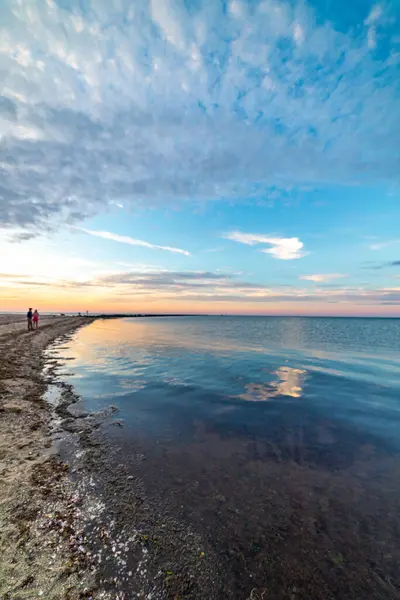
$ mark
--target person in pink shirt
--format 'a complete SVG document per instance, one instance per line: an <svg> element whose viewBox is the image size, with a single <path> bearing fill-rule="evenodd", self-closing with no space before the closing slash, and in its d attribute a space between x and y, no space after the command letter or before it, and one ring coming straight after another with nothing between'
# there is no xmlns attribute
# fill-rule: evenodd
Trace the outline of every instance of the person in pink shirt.
<svg viewBox="0 0 400 600"><path fill-rule="evenodd" d="M33 314L33 328L36 329L38 328L39 316L39 314L36 308Z"/></svg>

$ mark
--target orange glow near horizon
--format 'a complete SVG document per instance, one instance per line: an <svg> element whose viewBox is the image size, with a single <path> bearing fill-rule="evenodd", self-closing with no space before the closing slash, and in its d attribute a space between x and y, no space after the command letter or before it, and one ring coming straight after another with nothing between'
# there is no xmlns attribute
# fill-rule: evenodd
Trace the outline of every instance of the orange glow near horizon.
<svg viewBox="0 0 400 600"><path fill-rule="evenodd" d="M90 260L83 250L72 255L69 248L50 240L38 239L19 246L0 239L0 255L8 257L0 269L0 312L24 312L31 306L42 312L120 313L242 315L357 316L400 317L400 306L394 302L400 295L399 279L380 280L380 285L359 286L344 278L340 286L324 286L324 276L314 275L312 281L294 273L285 286L256 279L248 281L245 274L217 269L212 272L186 267L174 271L171 265L163 267L146 264L132 264L109 259Z"/></svg>
<svg viewBox="0 0 400 600"><path fill-rule="evenodd" d="M243 300L243 302L216 301L202 302L176 298L176 300L167 299L151 296L136 298L133 293L129 301L125 301L117 296L115 297L78 293L72 295L58 290L49 294L45 291L32 289L30 293L23 294L18 290L9 288L0 292L0 311L5 312L24 312L29 305L43 312L79 312L106 313L195 314L203 314L218 315L222 314L239 315L268 315L277 316L282 315L305 316L367 316L400 317L400 311L399 306L393 305L355 304L351 302L340 302L334 303L328 302L298 301L272 302L254 302Z"/></svg>

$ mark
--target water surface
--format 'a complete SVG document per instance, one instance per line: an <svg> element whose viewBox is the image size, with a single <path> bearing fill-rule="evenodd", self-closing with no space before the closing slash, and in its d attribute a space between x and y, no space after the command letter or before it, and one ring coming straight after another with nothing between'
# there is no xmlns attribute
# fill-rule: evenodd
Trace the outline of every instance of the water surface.
<svg viewBox="0 0 400 600"><path fill-rule="evenodd" d="M248 598L254 588L258 599L266 588L273 598L316 598L393 597L388 590L400 564L400 486L399 482L400 418L400 319L379 319L216 317L105 320L96 322L78 332L64 357L73 358L64 369L74 373L66 376L82 397L85 410L95 411L114 404L124 427L104 426L101 432L114 449L111 459L116 466L123 464L134 477L140 477L147 494L165 514L172 514L200 534L213 560L221 562L220 575L214 598Z"/></svg>
<svg viewBox="0 0 400 600"><path fill-rule="evenodd" d="M292 411L311 412L327 418L352 424L360 430L373 433L395 444L399 443L398 428L400 412L400 319L354 319L226 317L158 318L99 321L80 331L69 351L74 358L74 385L91 411L111 402L120 408L120 414L131 428L147 427L149 435L164 435L166 427L179 427L175 420L187 415L186 427L196 414L216 425L222 420L229 426L251 425L253 410L261 417ZM256 410L250 403L260 404Z"/></svg>

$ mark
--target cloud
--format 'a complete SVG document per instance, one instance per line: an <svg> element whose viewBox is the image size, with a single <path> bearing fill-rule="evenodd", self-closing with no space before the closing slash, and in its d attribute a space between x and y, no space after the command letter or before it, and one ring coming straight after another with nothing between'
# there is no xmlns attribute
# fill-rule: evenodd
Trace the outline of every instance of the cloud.
<svg viewBox="0 0 400 600"><path fill-rule="evenodd" d="M372 8L368 16L363 23L367 26L367 38L368 48L371 50L375 50L377 46L377 24L381 19L383 15L383 9L381 5L377 4L372 7Z"/></svg>
<svg viewBox="0 0 400 600"><path fill-rule="evenodd" d="M400 239L395 239L391 240L388 240L383 242L379 242L371 244L369 247L372 250L377 251L390 246L395 245L400 243Z"/></svg>
<svg viewBox="0 0 400 600"><path fill-rule="evenodd" d="M238 274L224 273L217 271L177 271L161 269L157 270L138 270L132 271L120 272L101 275L85 281L61 281L62 285L75 288L88 287L111 288L115 294L119 291L124 294L138 293L145 294L163 294L170 292L181 296L196 293L202 293L205 299L209 293L241 293L245 296L250 294L269 293L268 286L239 279Z"/></svg>
<svg viewBox="0 0 400 600"><path fill-rule="evenodd" d="M137 270L99 275L86 280L62 279L36 279L18 274L2 274L0 277L15 289L40 288L67 293L70 298L73 293L86 295L90 289L90 297L95 299L97 295L103 300L110 294L108 301L116 303L134 301L173 301L186 302L188 307L193 302L202 302L207 306L213 303L223 302L245 303L257 305L275 303L306 304L321 303L326 305L339 304L364 306L383 305L396 305L400 303L400 287L376 288L314 286L310 288L265 285L241 280L239 275L210 271L149 271Z"/></svg>
<svg viewBox="0 0 400 600"><path fill-rule="evenodd" d="M80 288L90 287L104 290L109 289L113 296L130 297L143 297L147 299L177 300L191 302L247 302L257 304L275 302L307 303L319 302L331 304L350 303L362 305L385 304L393 304L400 299L400 288L382 288L374 289L359 287L324 287L302 288L279 286L271 286L241 280L238 275L209 271L164 271L152 272L132 271L101 276L85 282L63 282L63 285Z"/></svg>
<svg viewBox="0 0 400 600"><path fill-rule="evenodd" d="M400 260L394 260L396 261L392 261L380 263L376 263L370 262L366 263L363 267L364 269L375 270L381 270L387 267L395 267L400 266Z"/></svg>
<svg viewBox="0 0 400 600"><path fill-rule="evenodd" d="M158 272L145 273L141 271L120 273L110 275L102 277L96 281L102 285L107 284L117 284L154 287L186 287L206 285L210 285L214 286L223 284L226 285L235 285L230 283L234 276L229 274L223 274L207 271L167 271L163 270Z"/></svg>
<svg viewBox="0 0 400 600"><path fill-rule="evenodd" d="M323 283L332 281L337 279L341 279L349 276L345 274L313 274L311 275L304 275L299 277L299 279L309 281L316 283Z"/></svg>
<svg viewBox="0 0 400 600"><path fill-rule="evenodd" d="M29 232L20 232L22 233L17 233L13 235L8 240L14 243L15 243L27 241L34 239L37 237L37 233Z"/></svg>
<svg viewBox="0 0 400 600"><path fill-rule="evenodd" d="M29 278L29 275L16 274L6 273L0 273L0 279L6 279L8 280L18 278Z"/></svg>
<svg viewBox="0 0 400 600"><path fill-rule="evenodd" d="M120 243L126 244L134 246L139 246L151 249L167 251L173 253L184 254L182 255L190 256L190 252L182 249L167 246L163 246L154 244L141 240L135 239L129 236L125 236L105 231L97 231L83 228L79 228L79 230L89 235L106 239Z"/></svg>
<svg viewBox="0 0 400 600"><path fill-rule="evenodd" d="M145 263L131 263L122 261L118 261L115 263L118 267L119 266L125 267L135 271L136 272L161 272L167 269L163 269L161 266L157 265L152 265Z"/></svg>
<svg viewBox="0 0 400 600"><path fill-rule="evenodd" d="M254 245L266 244L272 247L263 249L260 251L262 252L270 254L275 258L283 260L289 260L301 258L306 254L302 249L304 245L297 237L293 238L286 238L256 234L243 233L238 231L234 231L226 234L224 237L233 241L253 246Z"/></svg>
<svg viewBox="0 0 400 600"><path fill-rule="evenodd" d="M162 0L111 3L107 0L56 2L55 1L2 2L0 33L0 156L0 226L28 228L44 231L69 223L77 223L116 204L139 207L158 206L215 199L259 202L271 196L285 198L288 189L309 189L322 185L399 184L398 143L400 137L398 73L397 14L386 7L370 9L369 3L349 4L332 13L335 2L312 6L302 0L263 0L227 2L198 1L191 3Z"/></svg>
<svg viewBox="0 0 400 600"><path fill-rule="evenodd" d="M23 279L21 280L16 280L12 283L33 288L38 287L59 287L59 285L55 284L56 285L49 283L51 282L46 281L28 280Z"/></svg>
<svg viewBox="0 0 400 600"><path fill-rule="evenodd" d="M261 250L262 252L271 254L275 258L283 260L288 260L297 259L303 257L306 253L301 250L303 247L303 243L297 238L270 238L268 243L272 245L272 247L268 249Z"/></svg>
<svg viewBox="0 0 400 600"><path fill-rule="evenodd" d="M216 248L212 248L204 250L205 253L211 253L220 252L224 250L224 247L214 247Z"/></svg>

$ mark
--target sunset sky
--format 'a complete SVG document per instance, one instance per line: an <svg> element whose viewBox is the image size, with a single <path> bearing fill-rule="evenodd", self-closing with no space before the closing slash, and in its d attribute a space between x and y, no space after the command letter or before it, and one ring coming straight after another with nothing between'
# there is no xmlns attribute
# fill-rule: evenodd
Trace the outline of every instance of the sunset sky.
<svg viewBox="0 0 400 600"><path fill-rule="evenodd" d="M400 315L400 3L327 0L231 0L3 0L0 9L0 311L25 311L29 305L43 311L231 313L235 314Z"/></svg>

